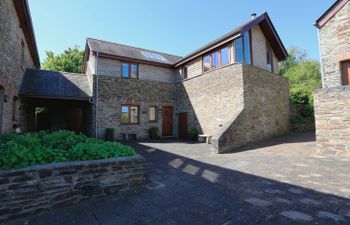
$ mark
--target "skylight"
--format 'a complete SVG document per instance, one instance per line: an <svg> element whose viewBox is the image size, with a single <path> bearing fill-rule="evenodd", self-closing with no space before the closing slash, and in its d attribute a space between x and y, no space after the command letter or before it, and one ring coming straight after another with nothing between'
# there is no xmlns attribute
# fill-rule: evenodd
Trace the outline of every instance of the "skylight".
<svg viewBox="0 0 350 225"><path fill-rule="evenodd" d="M141 51L144 56L149 59L159 61L167 62L168 60L161 55L157 53L151 52Z"/></svg>

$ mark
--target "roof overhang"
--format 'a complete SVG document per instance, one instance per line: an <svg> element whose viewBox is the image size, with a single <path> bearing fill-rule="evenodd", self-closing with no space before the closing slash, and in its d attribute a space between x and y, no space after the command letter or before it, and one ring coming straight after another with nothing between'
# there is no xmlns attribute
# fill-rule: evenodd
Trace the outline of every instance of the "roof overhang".
<svg viewBox="0 0 350 225"><path fill-rule="evenodd" d="M238 29L231 32L201 48L186 56L176 63L175 66L176 67L180 66L215 49L235 39L240 37L247 31L251 30L255 26L259 25L266 38L269 42L276 56L279 61L285 60L288 56L288 53L281 40L267 13L266 12L255 18Z"/></svg>
<svg viewBox="0 0 350 225"><path fill-rule="evenodd" d="M31 16L27 0L13 0L13 3L20 23L20 27L22 30L26 40L29 50L35 66L38 70L40 67L40 63L38 51L33 27L32 22Z"/></svg>
<svg viewBox="0 0 350 225"><path fill-rule="evenodd" d="M336 14L349 0L337 0L320 18L316 21L314 25L319 29L322 27Z"/></svg>

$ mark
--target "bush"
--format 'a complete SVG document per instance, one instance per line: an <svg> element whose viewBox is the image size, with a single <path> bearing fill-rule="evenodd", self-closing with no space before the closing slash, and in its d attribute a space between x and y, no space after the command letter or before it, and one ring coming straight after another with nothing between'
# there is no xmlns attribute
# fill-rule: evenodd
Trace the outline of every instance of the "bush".
<svg viewBox="0 0 350 225"><path fill-rule="evenodd" d="M148 129L148 133L150 138L152 139L157 137L158 135L158 131L159 131L158 127L152 127Z"/></svg>
<svg viewBox="0 0 350 225"><path fill-rule="evenodd" d="M43 164L57 162L73 161L88 160L103 159L115 157L121 157L134 155L135 153L134 149L116 142L107 142L97 139L87 137L81 134L76 134L70 131L58 131L50 133L45 132L31 133L21 135L11 134L7 134L0 136L0 169L18 168L38 164Z"/></svg>
<svg viewBox="0 0 350 225"><path fill-rule="evenodd" d="M198 132L196 128L188 128L187 132L188 134L189 139L195 141L193 140L197 140L198 134Z"/></svg>

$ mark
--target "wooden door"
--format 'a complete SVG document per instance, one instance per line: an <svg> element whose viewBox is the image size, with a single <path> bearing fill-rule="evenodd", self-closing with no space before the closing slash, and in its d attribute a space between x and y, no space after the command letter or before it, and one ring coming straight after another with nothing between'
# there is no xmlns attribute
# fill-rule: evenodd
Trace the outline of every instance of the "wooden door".
<svg viewBox="0 0 350 225"><path fill-rule="evenodd" d="M343 85L350 85L350 60L348 61L342 62L342 79Z"/></svg>
<svg viewBox="0 0 350 225"><path fill-rule="evenodd" d="M68 129L75 132L80 133L82 130L82 109L76 108L75 109L71 109L68 114Z"/></svg>
<svg viewBox="0 0 350 225"><path fill-rule="evenodd" d="M163 107L162 112L162 135L165 136L172 136L173 134L172 129L173 131L173 107Z"/></svg>
<svg viewBox="0 0 350 225"><path fill-rule="evenodd" d="M185 139L187 138L187 131L188 127L187 122L187 113L185 112L181 112L183 113L179 113L179 126L178 124L179 130L179 137Z"/></svg>

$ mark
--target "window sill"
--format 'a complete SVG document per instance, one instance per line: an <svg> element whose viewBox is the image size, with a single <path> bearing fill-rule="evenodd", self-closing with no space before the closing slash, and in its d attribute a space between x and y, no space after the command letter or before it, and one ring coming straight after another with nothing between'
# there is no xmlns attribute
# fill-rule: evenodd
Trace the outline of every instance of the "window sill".
<svg viewBox="0 0 350 225"><path fill-rule="evenodd" d="M140 123L120 123L120 125L140 125Z"/></svg>

